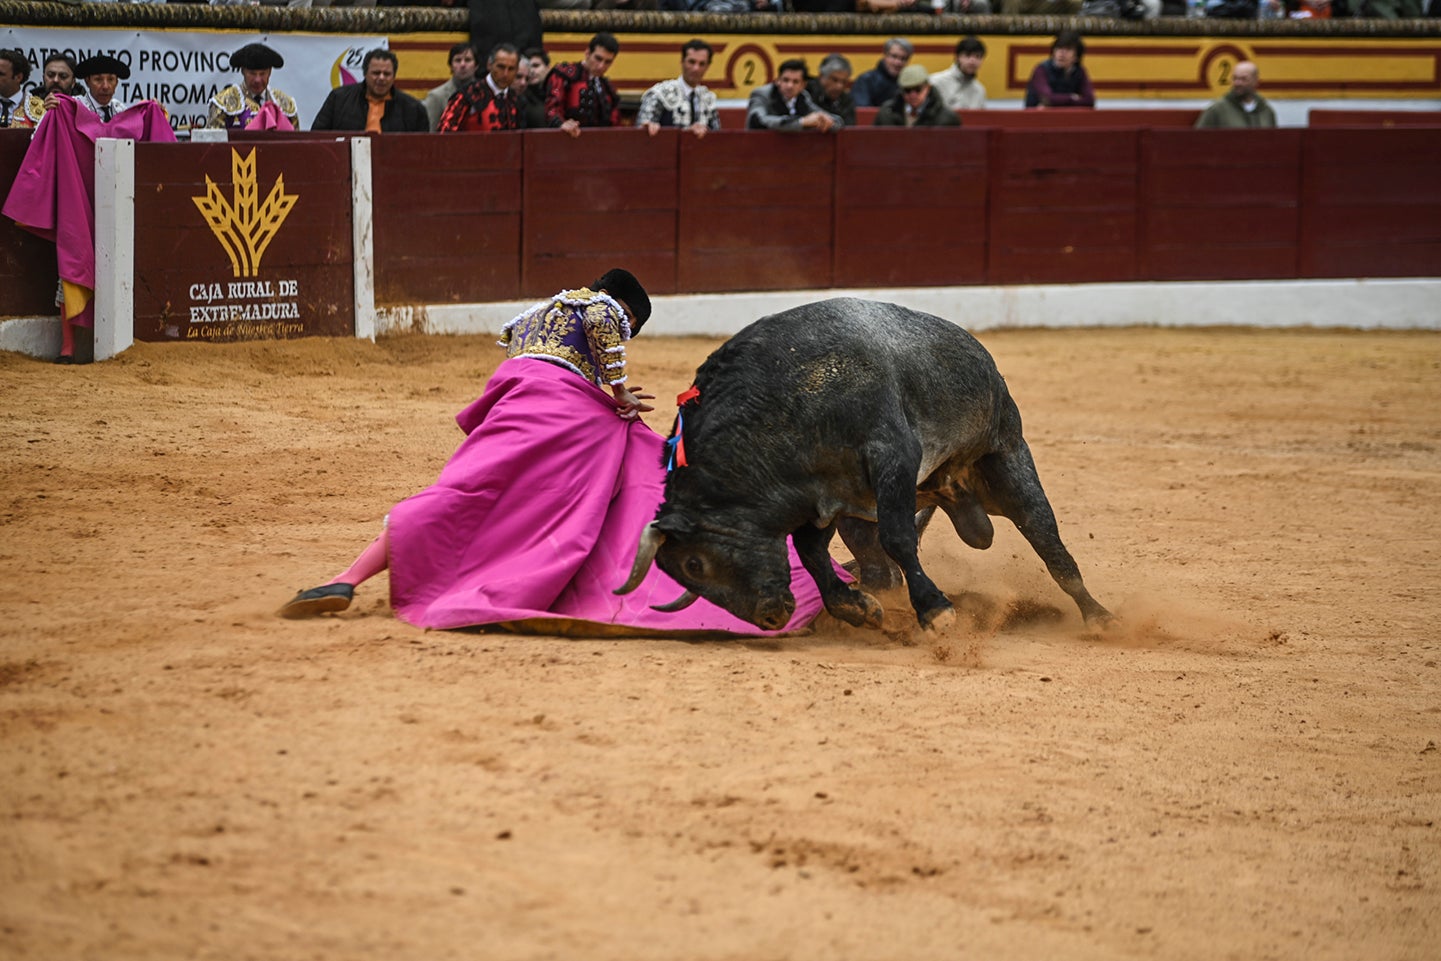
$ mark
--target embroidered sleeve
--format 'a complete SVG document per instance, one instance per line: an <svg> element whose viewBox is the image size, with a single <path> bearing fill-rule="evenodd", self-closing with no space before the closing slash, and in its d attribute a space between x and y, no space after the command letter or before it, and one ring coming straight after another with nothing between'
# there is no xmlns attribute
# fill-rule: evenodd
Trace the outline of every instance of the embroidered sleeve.
<svg viewBox="0 0 1441 961"><path fill-rule="evenodd" d="M636 127L652 122L659 122L658 114L659 108L659 89L658 85L650 88L643 94L635 121Z"/></svg>
<svg viewBox="0 0 1441 961"><path fill-rule="evenodd" d="M584 318L585 331L598 368L597 380L607 386L625 383L627 378L625 369L626 363L624 342L628 337L628 324L624 312L616 302L602 295L586 308Z"/></svg>

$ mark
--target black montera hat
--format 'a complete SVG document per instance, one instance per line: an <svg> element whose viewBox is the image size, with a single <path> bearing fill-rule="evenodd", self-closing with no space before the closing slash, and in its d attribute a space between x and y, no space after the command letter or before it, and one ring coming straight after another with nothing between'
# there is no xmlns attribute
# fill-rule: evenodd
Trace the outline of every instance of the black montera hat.
<svg viewBox="0 0 1441 961"><path fill-rule="evenodd" d="M256 42L245 45L237 50L231 55L230 60L232 67L236 69L275 69L284 67L283 57L275 50L261 43Z"/></svg>
<svg viewBox="0 0 1441 961"><path fill-rule="evenodd" d="M633 314L633 331L637 332L651 315L651 303L644 288L635 276L628 271L620 268L613 268L605 273L591 285L591 290L605 290L614 297L624 301Z"/></svg>
<svg viewBox="0 0 1441 961"><path fill-rule="evenodd" d="M114 57L107 55L94 55L76 65L75 72L76 76L83 79L99 74L113 74L121 80L128 80L131 74L128 65Z"/></svg>

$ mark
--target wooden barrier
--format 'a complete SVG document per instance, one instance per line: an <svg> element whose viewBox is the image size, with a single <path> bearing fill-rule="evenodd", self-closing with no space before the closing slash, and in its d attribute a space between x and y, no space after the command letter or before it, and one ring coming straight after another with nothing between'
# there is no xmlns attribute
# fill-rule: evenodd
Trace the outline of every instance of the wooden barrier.
<svg viewBox="0 0 1441 961"><path fill-rule="evenodd" d="M137 340L158 341L179 340L229 341L289 338L308 334L353 335L355 326L349 143L333 139L326 141L173 144L137 143L135 168L134 335Z"/></svg>
<svg viewBox="0 0 1441 961"><path fill-rule="evenodd" d="M592 130L575 139L550 130L501 135L387 135L371 138L376 302L382 306L479 302L543 296L620 264L634 270L655 294L901 286L1441 276L1441 127L1336 127L1282 130L1074 129L845 130L833 136L719 131L700 139L676 131ZM165 157L167 166L137 164L136 225L146 249L137 251L136 335L161 339L188 336L184 316L208 316L183 279L207 271L229 291L229 249L196 209L209 175L228 196L238 179L230 165L255 151L260 160L246 183L267 192L280 173L301 203L264 255L267 272L283 267L301 310L320 310L345 287L344 273L311 278L307 271L350 267L349 145L345 139L271 136L220 144L139 145L138 158ZM5 221L0 228L0 309L7 315L53 314L54 248ZM14 177L24 133L0 135L0 184ZM336 330L345 322L332 312L317 322Z"/></svg>
<svg viewBox="0 0 1441 961"><path fill-rule="evenodd" d="M55 245L22 228L7 217L0 217L0 316L45 316L59 313L55 304L58 276ZM29 129L0 129L0 197L7 196L30 143Z"/></svg>
<svg viewBox="0 0 1441 961"><path fill-rule="evenodd" d="M1441 111L1429 110L1374 110L1313 108L1307 112L1307 123L1310 127L1362 126L1372 127L1441 126Z"/></svg>
<svg viewBox="0 0 1441 961"><path fill-rule="evenodd" d="M987 179L990 137L987 132L949 128L912 131L913 135L897 138L894 130L873 128L854 130L837 139L836 192L835 286L844 287L935 286L984 283L987 269Z"/></svg>
<svg viewBox="0 0 1441 961"><path fill-rule="evenodd" d="M1305 241L1299 266L1300 275L1310 277L1441 276L1441 178L1441 130L1433 128L1369 129L1324 128L1306 131L1302 148L1301 230Z"/></svg>
<svg viewBox="0 0 1441 961"><path fill-rule="evenodd" d="M374 251L377 264L376 301L383 304L471 303L514 298L522 287L523 138L518 134L475 134L436 136L412 134L378 136L371 139L376 203Z"/></svg>
<svg viewBox="0 0 1441 961"><path fill-rule="evenodd" d="M1141 169L1144 176L1139 274L1152 280L1293 278L1298 275L1302 130L1203 130L1149 130L1141 135Z"/></svg>
<svg viewBox="0 0 1441 961"><path fill-rule="evenodd" d="M1137 279L1137 227L1139 199L1138 156L1139 130L1017 130L995 133L991 155L988 282L998 284L1065 283L1084 276L1088 281L1129 281Z"/></svg>
<svg viewBox="0 0 1441 961"><path fill-rule="evenodd" d="M836 137L759 132L714 133L700 140L687 135L680 140L680 222L677 289L690 292L823 288L832 286L832 266Z"/></svg>
<svg viewBox="0 0 1441 961"><path fill-rule="evenodd" d="M624 266L643 278L653 294L676 293L677 227L677 188L676 131L670 130L652 137L633 129L591 129L574 138L554 130L525 132L521 288L522 296L544 297L560 289L589 282L611 267ZM384 198L377 196L377 231L381 230L380 204ZM394 198L404 205L406 195L403 191Z"/></svg>

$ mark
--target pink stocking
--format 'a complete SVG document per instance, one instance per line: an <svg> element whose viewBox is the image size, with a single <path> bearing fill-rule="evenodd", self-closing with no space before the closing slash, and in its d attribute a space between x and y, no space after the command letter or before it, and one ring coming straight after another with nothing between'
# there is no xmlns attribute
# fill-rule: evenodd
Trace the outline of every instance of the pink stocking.
<svg viewBox="0 0 1441 961"><path fill-rule="evenodd" d="M343 583L357 586L384 570L388 567L388 530L384 530L362 551L349 568L327 583Z"/></svg>

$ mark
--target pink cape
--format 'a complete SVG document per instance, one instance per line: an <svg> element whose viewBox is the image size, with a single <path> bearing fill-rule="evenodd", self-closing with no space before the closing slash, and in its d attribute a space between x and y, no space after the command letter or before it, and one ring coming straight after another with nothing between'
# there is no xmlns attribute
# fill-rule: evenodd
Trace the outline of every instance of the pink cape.
<svg viewBox="0 0 1441 961"><path fill-rule="evenodd" d="M47 112L37 129L1 212L26 229L56 244L60 279L93 292L95 268L94 207L94 159L96 138L107 138L170 142L176 141L161 107L149 100L121 111L107 124L99 116L67 95L57 95L58 105ZM86 309L67 319L80 326L93 326L93 303L87 299Z"/></svg>
<svg viewBox="0 0 1441 961"><path fill-rule="evenodd" d="M245 126L245 130L253 130L268 131L272 130L287 131L295 130L294 126L278 105L273 102L266 102Z"/></svg>
<svg viewBox="0 0 1441 961"><path fill-rule="evenodd" d="M513 628L592 634L718 632L754 636L786 633L806 626L823 608L816 585L791 549L792 588L798 606L783 631L766 632L701 599L682 611L664 614L650 608L679 598L684 589L654 566L637 591L623 596L612 593L627 579L643 528L652 520L663 498L662 438L641 422L618 419L611 396L569 370L537 358L514 358L500 365L480 398L456 416L467 436L432 486L395 506L389 518L389 559L392 607L400 618L416 626L441 629L504 623Z"/></svg>

